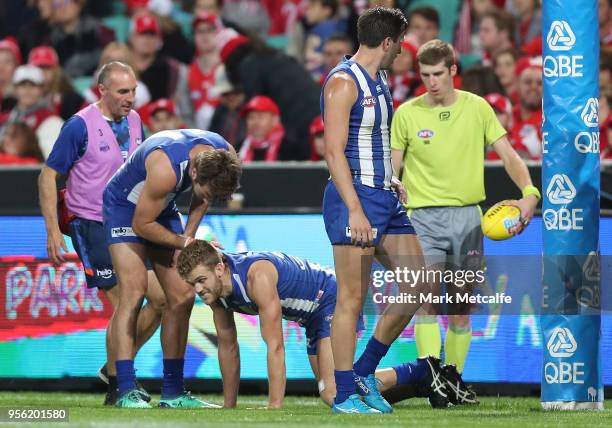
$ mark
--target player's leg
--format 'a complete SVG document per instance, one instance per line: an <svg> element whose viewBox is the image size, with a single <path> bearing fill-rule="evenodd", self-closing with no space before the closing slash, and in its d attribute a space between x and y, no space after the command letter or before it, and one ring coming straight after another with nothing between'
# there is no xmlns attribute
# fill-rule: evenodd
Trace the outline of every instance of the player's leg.
<svg viewBox="0 0 612 428"><path fill-rule="evenodd" d="M155 332L159 326L161 321L162 313L166 305L166 300L165 295L157 278L152 269L147 272L148 282L146 297L146 303L141 309L138 319L136 345L135 343L136 354L140 349L150 338Z"/></svg>
<svg viewBox="0 0 612 428"><path fill-rule="evenodd" d="M369 276L365 276L364 272L370 272L374 248L364 248L346 245L335 245L333 251L336 270L337 290L336 305L331 325L331 344L335 369L335 382L337 391L335 401L336 406L344 403L357 393L353 368L356 344L356 330L359 318L367 292L367 288Z"/></svg>
<svg viewBox="0 0 612 428"><path fill-rule="evenodd" d="M331 411L345 413L378 413L378 411L367 406L357 395L353 366L356 343L356 328L366 295L374 248L362 248L351 245L348 210L333 183L329 182L325 190L323 202L323 215L326 231L333 248L337 287L335 307L331 327L331 345L335 367L334 376L336 387L336 395ZM379 201L373 201L368 204L366 198L377 190L354 185L370 224L374 227L371 216L367 213L369 205L376 206Z"/></svg>
<svg viewBox="0 0 612 428"><path fill-rule="evenodd" d="M112 348L114 350L119 396L117 407L150 407L138 393L134 367L134 359L137 334L138 316L143 303L147 287L147 270L145 264L145 250L143 244L135 242L120 242L111 244L109 248L118 281L118 286L120 293L119 302L112 318L110 335Z"/></svg>
<svg viewBox="0 0 612 428"><path fill-rule="evenodd" d="M442 373L447 380L447 388L449 392L449 397L454 404L477 404L478 400L473 390L464 383L461 377L471 342L472 333L470 315L470 305L465 303L455 303L449 306L449 325L446 333L445 344L445 366ZM483 237L481 227L481 212L478 206L467 206L450 209L451 221L447 230L452 243L452 258L451 265L452 269L475 272L483 268ZM449 285L449 293L471 293L475 285L462 282Z"/></svg>
<svg viewBox="0 0 612 428"><path fill-rule="evenodd" d="M175 250L155 245L147 245L147 252L153 268L166 297L166 303L161 322L161 339L163 355L163 378L161 399L158 406L162 407L199 408L206 407L219 407L204 402L192 396L184 388L184 357L186 349L189 327L189 320L195 299L195 290L179 276L174 263ZM176 213L160 216L157 221L175 233L182 233L183 231L180 214Z"/></svg>

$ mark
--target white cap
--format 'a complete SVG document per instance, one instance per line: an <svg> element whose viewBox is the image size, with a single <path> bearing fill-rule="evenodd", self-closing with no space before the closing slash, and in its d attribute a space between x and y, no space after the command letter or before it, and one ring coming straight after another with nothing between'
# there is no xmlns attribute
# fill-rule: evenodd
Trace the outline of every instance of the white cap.
<svg viewBox="0 0 612 428"><path fill-rule="evenodd" d="M13 84L17 85L25 81L29 81L37 85L42 85L44 82L44 76L42 71L40 68L33 65L20 65L15 71L13 75Z"/></svg>
<svg viewBox="0 0 612 428"><path fill-rule="evenodd" d="M211 88L211 96L216 98L226 93L230 92L234 90L233 86L229 80L226 73L225 66L220 64L215 71L214 79L214 84Z"/></svg>

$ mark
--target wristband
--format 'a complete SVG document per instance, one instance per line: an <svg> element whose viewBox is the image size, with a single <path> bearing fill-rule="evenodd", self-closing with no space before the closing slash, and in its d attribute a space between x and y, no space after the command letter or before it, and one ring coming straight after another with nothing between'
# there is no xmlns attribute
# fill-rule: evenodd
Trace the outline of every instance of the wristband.
<svg viewBox="0 0 612 428"><path fill-rule="evenodd" d="M522 197L525 198L532 195L535 196L538 200L541 199L541 195L539 191L536 187L532 185L527 185L529 186L525 186L522 190Z"/></svg>

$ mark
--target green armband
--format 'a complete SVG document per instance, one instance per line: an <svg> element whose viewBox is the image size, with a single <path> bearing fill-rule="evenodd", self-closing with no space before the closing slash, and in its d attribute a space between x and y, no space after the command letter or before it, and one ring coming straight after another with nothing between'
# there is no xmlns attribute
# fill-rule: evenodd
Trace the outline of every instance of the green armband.
<svg viewBox="0 0 612 428"><path fill-rule="evenodd" d="M538 200L541 199L541 195L539 191L536 187L532 185L527 185L529 186L525 186L522 190L522 197L525 198L531 195L535 195Z"/></svg>

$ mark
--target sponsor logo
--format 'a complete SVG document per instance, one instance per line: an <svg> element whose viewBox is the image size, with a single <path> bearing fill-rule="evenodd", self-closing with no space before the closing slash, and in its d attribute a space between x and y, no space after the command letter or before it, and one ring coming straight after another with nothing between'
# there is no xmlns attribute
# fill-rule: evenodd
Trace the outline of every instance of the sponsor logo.
<svg viewBox="0 0 612 428"><path fill-rule="evenodd" d="M552 23L547 36L547 42L550 49L554 51L567 51L572 49L576 41L576 38L573 31L567 21L563 20L559 21L557 20L552 22Z"/></svg>
<svg viewBox="0 0 612 428"><path fill-rule="evenodd" d="M555 174L552 178L547 189L547 195L551 204L568 204L572 202L576 195L576 190L572 182L566 174Z"/></svg>
<svg viewBox="0 0 612 428"><path fill-rule="evenodd" d="M127 236L136 237L136 235L133 231L131 227L119 227L115 228L111 228L111 235L113 238L118 237L122 237Z"/></svg>
<svg viewBox="0 0 612 428"><path fill-rule="evenodd" d="M374 107L376 104L376 98L372 96L366 96L368 97L364 97L361 103L361 106L364 107Z"/></svg>
<svg viewBox="0 0 612 428"><path fill-rule="evenodd" d="M135 140L135 144L138 145L140 145L142 143L142 139L140 138L136 138Z"/></svg>
<svg viewBox="0 0 612 428"><path fill-rule="evenodd" d="M376 88L377 93L382 93L382 89L380 85L377 85Z"/></svg>
<svg viewBox="0 0 612 428"><path fill-rule="evenodd" d="M450 111L439 112L439 120L442 121L447 121L450 119L451 113Z"/></svg>
<svg viewBox="0 0 612 428"><path fill-rule="evenodd" d="M591 251L586 258L585 262L583 266L583 273L585 278L589 281L600 281L601 277L601 272L599 254L595 251Z"/></svg>
<svg viewBox="0 0 612 428"><path fill-rule="evenodd" d="M584 362L576 362L572 363L562 362L559 363L547 362L544 368L544 376L547 384L584 384Z"/></svg>
<svg viewBox="0 0 612 428"><path fill-rule="evenodd" d="M102 277L103 279L107 279L111 278L113 274L113 270L108 268L101 270L96 269L96 275Z"/></svg>
<svg viewBox="0 0 612 428"><path fill-rule="evenodd" d="M584 220L582 215L583 209L573 209L561 208L557 210L551 209L545 209L542 215L546 230L560 230L564 231L575 230L583 230L583 222Z"/></svg>
<svg viewBox="0 0 612 428"><path fill-rule="evenodd" d="M581 117L585 125L589 127L599 128L598 109L599 106L598 99L593 97L588 100L581 113Z"/></svg>
<svg viewBox="0 0 612 428"><path fill-rule="evenodd" d="M424 139L428 139L433 137L434 133L432 130L427 129L423 129L418 132L418 137Z"/></svg>
<svg viewBox="0 0 612 428"><path fill-rule="evenodd" d="M110 150L110 146L108 144L104 143L101 143L105 145L100 145L99 149L100 149L101 152L108 152Z"/></svg>
<svg viewBox="0 0 612 428"><path fill-rule="evenodd" d="M553 331L551 336L547 344L547 348L550 356L556 358L564 358L573 356L577 348L577 344L569 328L563 327L556 327Z"/></svg>

